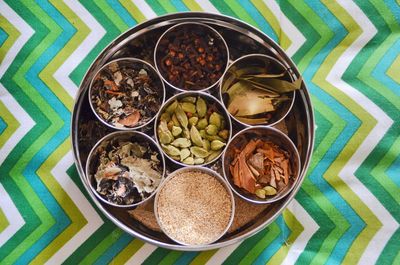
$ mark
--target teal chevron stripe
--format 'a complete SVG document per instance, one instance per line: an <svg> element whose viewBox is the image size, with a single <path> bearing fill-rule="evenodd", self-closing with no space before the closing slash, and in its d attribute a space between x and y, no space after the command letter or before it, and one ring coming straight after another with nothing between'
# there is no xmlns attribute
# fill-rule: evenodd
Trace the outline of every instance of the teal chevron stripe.
<svg viewBox="0 0 400 265"><path fill-rule="evenodd" d="M0 28L0 47L3 46L4 42L8 39L8 35L4 30Z"/></svg>
<svg viewBox="0 0 400 265"><path fill-rule="evenodd" d="M132 27L138 23L132 17L126 9L127 8L124 8L118 0L107 0L109 6L112 6L113 8L116 12L121 18L128 27Z"/></svg>

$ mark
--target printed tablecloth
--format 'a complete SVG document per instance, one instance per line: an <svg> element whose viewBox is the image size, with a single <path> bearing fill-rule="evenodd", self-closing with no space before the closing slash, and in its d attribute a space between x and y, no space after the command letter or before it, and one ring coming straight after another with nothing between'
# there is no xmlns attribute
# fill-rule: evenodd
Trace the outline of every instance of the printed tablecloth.
<svg viewBox="0 0 400 265"><path fill-rule="evenodd" d="M132 1L105 0L83 1L9 1L0 2L0 264L44 263L55 264L63 262L70 264L108 263L183 264L189 263L230 264L242 263L355 264L400 264L400 65L400 9L398 1L328 1L264 0L220 1L216 0ZM315 149L308 174L296 198L278 219L263 231L239 244L213 251L201 252L178 252L155 247L132 237L115 226L94 207L82 185L73 162L70 138L70 117L79 84L90 64L105 46L122 32L143 21L163 14L190 10L200 10L226 14L243 20L259 28L279 43L293 59L304 76L312 96L317 125Z"/></svg>

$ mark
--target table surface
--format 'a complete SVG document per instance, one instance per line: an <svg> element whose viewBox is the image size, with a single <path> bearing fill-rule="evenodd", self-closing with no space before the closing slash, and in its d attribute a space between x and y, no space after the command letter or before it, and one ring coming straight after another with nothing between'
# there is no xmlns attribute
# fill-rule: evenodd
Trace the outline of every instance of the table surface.
<svg viewBox="0 0 400 265"><path fill-rule="evenodd" d="M88 1L21 1L0 1L0 263L8 264L43 263L105 263L188 264L277 263L319 264L323 263L400 264L400 54L400 3L393 1L323 1L267 0L219 1L215 0L133 1L102 0ZM128 235L108 220L94 207L82 185L74 165L70 138L70 117L79 84L90 64L106 45L122 32L146 20L163 14L190 10L215 12L236 17L259 28L280 44L297 64L307 83L314 107L317 128L315 148L308 174L295 199L278 219L264 230L241 243L217 250L204 252L179 252L154 247Z"/></svg>

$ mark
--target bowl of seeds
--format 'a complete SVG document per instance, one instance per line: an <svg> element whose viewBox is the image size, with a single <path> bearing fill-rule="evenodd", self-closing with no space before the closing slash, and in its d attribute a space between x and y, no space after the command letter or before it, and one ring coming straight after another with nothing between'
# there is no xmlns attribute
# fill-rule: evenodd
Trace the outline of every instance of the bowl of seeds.
<svg viewBox="0 0 400 265"><path fill-rule="evenodd" d="M99 200L109 205L120 208L132 208L150 199L157 191L165 175L165 161L161 150L152 138L143 133L135 131L118 131L109 134L102 138L93 148L89 154L86 166L86 173L87 181L92 191Z"/></svg>
<svg viewBox="0 0 400 265"><path fill-rule="evenodd" d="M155 198L154 207L154 212L158 223L164 233L170 238L179 244L199 247L215 242L225 234L231 225L234 217L235 206L233 194L225 180L213 170L202 167L187 167L176 170L168 176L161 186Z"/></svg>
<svg viewBox="0 0 400 265"><path fill-rule="evenodd" d="M201 23L191 22L184 22L176 25L168 29L159 39L155 47L154 60L157 69L166 83L170 86L181 91L204 91L214 86L218 83L226 69L229 59L229 50L227 45L220 33L210 26Z"/></svg>
<svg viewBox="0 0 400 265"><path fill-rule="evenodd" d="M300 157L297 149L290 138L275 128L263 126L253 126L245 129L235 135L229 143L225 152L222 158L222 167L224 176L232 189L237 195L246 200L253 203L271 203L280 200L290 193L298 181L300 172Z"/></svg>
<svg viewBox="0 0 400 265"><path fill-rule="evenodd" d="M267 125L271 126L280 122L285 118L292 108L296 95L295 91L301 88L302 79L292 80L292 76L289 74L290 69L284 66L281 62L274 58L267 55L259 54L249 54L239 58L229 66L220 83L220 97L232 118L237 122L245 126L260 125Z"/></svg>
<svg viewBox="0 0 400 265"><path fill-rule="evenodd" d="M110 62L104 65L96 74L91 83L89 90L89 102L92 109L98 119L106 125L114 129L125 130L130 130L142 128L152 122L159 110L165 99L165 88L161 78L157 71L148 63L139 59L131 58L121 58Z"/></svg>
<svg viewBox="0 0 400 265"><path fill-rule="evenodd" d="M219 158L231 136L232 128L229 115L218 100L209 94L202 92L183 92L172 97L164 104L155 121L155 137L167 157L176 164L181 166L194 165L207 165L213 163Z"/></svg>

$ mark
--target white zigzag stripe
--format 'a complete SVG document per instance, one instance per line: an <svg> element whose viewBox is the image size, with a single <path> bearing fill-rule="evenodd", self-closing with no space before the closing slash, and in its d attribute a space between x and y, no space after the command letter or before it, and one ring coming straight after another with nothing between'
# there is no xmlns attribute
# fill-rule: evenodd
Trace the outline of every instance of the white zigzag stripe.
<svg viewBox="0 0 400 265"><path fill-rule="evenodd" d="M197 1L196 1L203 10L207 12L215 13L219 14L220 13L216 7L215 9L215 6L207 0L199 0Z"/></svg>
<svg viewBox="0 0 400 265"><path fill-rule="evenodd" d="M150 19L156 17L157 15L152 9L145 1L141 0L130 0L134 3L133 4L137 6L138 8L143 14L146 18L146 19Z"/></svg>
<svg viewBox="0 0 400 265"><path fill-rule="evenodd" d="M363 94L342 80L341 77L354 58L360 51L373 37L378 31L357 5L350 1L341 0L337 2L350 13L355 21L359 24L363 31L362 35L350 45L337 61L327 77L327 81L337 87L351 98L357 99L358 104L371 114L378 123L373 129L344 167L338 175L360 198L373 212L383 225L370 242L363 254L359 262L361 264L374 264L388 241L399 225L391 215L374 196L357 178L354 173L361 165L361 164L384 136L394 122L378 106Z"/></svg>
<svg viewBox="0 0 400 265"><path fill-rule="evenodd" d="M69 77L70 73L77 67L95 46L102 38L106 33L104 29L84 7L78 1L74 0L65 0L65 2L90 29L91 30L89 34L79 46L80 47L76 48L64 63L57 70L54 74L54 78L58 81L69 94L73 99L78 91L78 88L75 84Z"/></svg>
<svg viewBox="0 0 400 265"><path fill-rule="evenodd" d="M280 23L280 25L282 29L286 34L291 41L291 45L287 48L286 53L290 56L294 55L297 50L305 43L306 39L303 35L292 23L283 13L279 5L276 1L264 0L263 1L277 18Z"/></svg>
<svg viewBox="0 0 400 265"><path fill-rule="evenodd" d="M0 233L0 247L8 241L25 223L25 222L20 214L19 214L18 210L14 204L4 188L0 182L0 207L5 215L8 221L9 221L9 225Z"/></svg>
<svg viewBox="0 0 400 265"><path fill-rule="evenodd" d="M138 265L143 263L157 248L156 246L146 243L125 263L131 265L135 264L139 264Z"/></svg>
<svg viewBox="0 0 400 265"><path fill-rule="evenodd" d="M2 164L8 155L14 148L17 143L31 130L35 123L1 83L0 86L0 99L4 105L18 115L14 116L20 124L18 128L3 146L0 150L0 165ZM18 29L21 34L17 39L5 56L3 61L0 66L0 78L2 77L21 49L34 33L31 27L13 10L4 2L0 1L0 14ZM4 188L0 183L0 205L9 223L9 224L0 234L0 247L12 237L25 223L22 217L8 195Z"/></svg>
<svg viewBox="0 0 400 265"><path fill-rule="evenodd" d="M313 235L319 228L318 224L314 220L305 210L298 202L297 200L293 200L288 206L287 209L291 211L295 216L297 220L301 223L304 229L300 235L296 239L291 246L287 255L281 264L294 264L300 255L304 250L308 242Z"/></svg>
<svg viewBox="0 0 400 265"><path fill-rule="evenodd" d="M207 261L206 265L222 264L235 250L235 249L239 247L242 242L239 242L226 247L221 248Z"/></svg>
<svg viewBox="0 0 400 265"><path fill-rule="evenodd" d="M71 149L51 171L52 174L62 187L69 195L79 210L85 217L88 222L82 229L66 242L66 244L60 247L57 251L46 263L49 264L60 264L66 259L84 242L98 229L99 229L104 222L97 213L79 189L66 173L69 167L74 164L72 152Z"/></svg>

